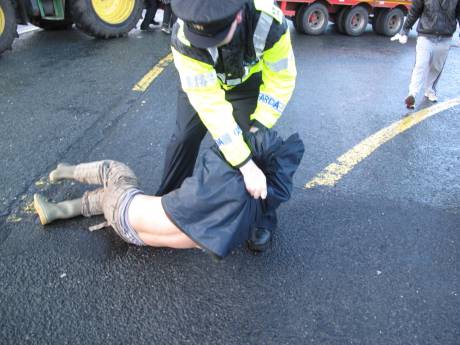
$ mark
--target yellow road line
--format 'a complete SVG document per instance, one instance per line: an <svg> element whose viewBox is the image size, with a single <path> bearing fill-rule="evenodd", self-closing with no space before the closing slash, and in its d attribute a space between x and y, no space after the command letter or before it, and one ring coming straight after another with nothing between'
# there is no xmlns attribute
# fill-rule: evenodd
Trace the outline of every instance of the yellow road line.
<svg viewBox="0 0 460 345"><path fill-rule="evenodd" d="M132 90L135 91L143 92L148 88L158 75L160 75L163 70L173 61L173 58L172 53L170 53L159 61L140 81L135 84Z"/></svg>
<svg viewBox="0 0 460 345"><path fill-rule="evenodd" d="M304 186L308 189L317 186L327 186L332 187L344 176L349 172L359 163L366 158L382 145L391 139L430 117L455 106L460 105L460 97L432 106L414 113L402 119L379 131L362 141L350 150L341 156L333 163L329 165L315 177Z"/></svg>

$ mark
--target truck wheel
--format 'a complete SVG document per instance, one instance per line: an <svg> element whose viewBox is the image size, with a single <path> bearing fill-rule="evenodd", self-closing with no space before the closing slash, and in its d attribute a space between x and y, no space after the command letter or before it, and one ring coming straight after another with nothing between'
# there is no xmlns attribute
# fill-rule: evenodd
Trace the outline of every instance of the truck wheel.
<svg viewBox="0 0 460 345"><path fill-rule="evenodd" d="M0 0L0 54L6 50L11 48L12 43L18 35L16 29L17 29L17 25L15 11L12 4L9 0Z"/></svg>
<svg viewBox="0 0 460 345"><path fill-rule="evenodd" d="M357 6L350 9L344 17L344 23L343 25L345 33L350 36L358 36L362 34L366 29L369 19L369 14L366 8L362 6Z"/></svg>
<svg viewBox="0 0 460 345"><path fill-rule="evenodd" d="M302 19L303 13L306 9L308 6L309 5L298 6L293 22L294 22L294 26L297 32L303 34L305 34L305 31L303 30Z"/></svg>
<svg viewBox="0 0 460 345"><path fill-rule="evenodd" d="M140 18L143 7L143 0L112 0L108 1L102 0L74 0L69 2L72 17L75 22L77 27L89 35L100 38L109 38L122 36L127 33L136 26Z"/></svg>
<svg viewBox="0 0 460 345"><path fill-rule="evenodd" d="M378 19L377 24L376 22L377 28L377 32L382 35L390 37L400 32L404 22L404 12L399 8L394 8L390 10L389 9L382 11L382 15Z"/></svg>
<svg viewBox="0 0 460 345"><path fill-rule="evenodd" d="M323 34L326 30L329 22L329 15L327 7L321 3L314 3L308 6L304 6L300 12L296 15L297 25L302 32L309 35L319 35Z"/></svg>
<svg viewBox="0 0 460 345"><path fill-rule="evenodd" d="M342 34L345 33L344 30L344 18L346 14L349 9L346 7L344 7L344 8L340 10L336 17L336 23L335 21L337 31Z"/></svg>
<svg viewBox="0 0 460 345"><path fill-rule="evenodd" d="M297 12L296 10L296 14L295 16L291 18L291 20L296 31L297 32L302 34L304 33L300 27L299 26L298 20L297 20L299 16L298 13L300 13L300 8Z"/></svg>
<svg viewBox="0 0 460 345"><path fill-rule="evenodd" d="M374 32L378 34L383 34L378 30L380 29L377 24L381 19L380 19L384 13L385 11L386 10L376 9L376 11L372 20L372 27Z"/></svg>

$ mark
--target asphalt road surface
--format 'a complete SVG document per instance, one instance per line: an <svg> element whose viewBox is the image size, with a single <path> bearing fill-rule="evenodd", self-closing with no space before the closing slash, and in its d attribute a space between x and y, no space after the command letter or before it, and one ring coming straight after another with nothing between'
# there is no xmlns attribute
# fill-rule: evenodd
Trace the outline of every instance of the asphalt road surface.
<svg viewBox="0 0 460 345"><path fill-rule="evenodd" d="M415 34L404 47L369 31L362 37L352 38L336 34L331 26L327 35L316 37L293 35L298 72L296 91L276 129L284 136L299 131L307 149L295 179L293 198L279 210L280 224L269 251L256 256L242 247L218 263L201 251L140 248L123 243L110 229L90 233L86 228L102 220L78 218L42 227L30 206L33 194L38 191L55 201L79 197L85 188L69 182L50 185L46 177L59 161L74 163L111 158L127 163L136 172L146 193L154 193L160 181L165 147L174 124L178 78L173 64L166 67L145 92L131 90L169 51L169 37L158 31L145 33L133 30L126 38L104 41L92 39L74 30L67 32L25 32L15 43L12 51L0 56L0 156L0 344L10 344L380 344L460 345L460 105L452 106L403 131L401 125L395 135L357 162L332 186L318 185L307 189L303 187L338 158L375 133L432 105L419 96L416 110L408 114L403 104L415 55ZM460 49L452 48L438 87L440 103L460 97ZM202 147L211 145L208 137Z"/></svg>

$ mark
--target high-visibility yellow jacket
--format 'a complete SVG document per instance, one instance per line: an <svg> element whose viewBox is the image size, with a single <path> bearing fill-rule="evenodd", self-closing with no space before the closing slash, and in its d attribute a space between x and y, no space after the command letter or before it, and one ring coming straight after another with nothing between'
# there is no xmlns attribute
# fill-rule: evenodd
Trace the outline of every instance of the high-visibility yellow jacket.
<svg viewBox="0 0 460 345"><path fill-rule="evenodd" d="M232 105L225 98L225 91L245 82L253 74L261 71L262 79L256 108L253 114L247 114L251 119L268 128L272 127L281 115L292 94L295 85L296 69L287 22L279 8L275 5L273 0L251 0L244 6L243 19L232 41L227 45L219 48L201 49L192 46L183 33L184 23L179 19L174 28L172 39L172 50L175 64L180 76L182 87L188 96L190 102L211 134L228 162L235 167L243 165L251 156L250 150L243 139L242 132L234 119Z"/></svg>

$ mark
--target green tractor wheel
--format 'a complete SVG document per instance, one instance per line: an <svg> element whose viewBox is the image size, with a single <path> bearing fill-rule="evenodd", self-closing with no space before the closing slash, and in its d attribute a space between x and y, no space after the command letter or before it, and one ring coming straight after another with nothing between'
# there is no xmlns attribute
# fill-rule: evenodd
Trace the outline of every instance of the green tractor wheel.
<svg viewBox="0 0 460 345"><path fill-rule="evenodd" d="M12 43L17 36L17 25L15 11L13 6L10 0L0 0L0 54L6 50L11 48Z"/></svg>
<svg viewBox="0 0 460 345"><path fill-rule="evenodd" d="M109 38L122 36L135 27L140 18L143 7L143 0L73 0L66 3L70 8L73 20L78 28L89 35L100 38Z"/></svg>

